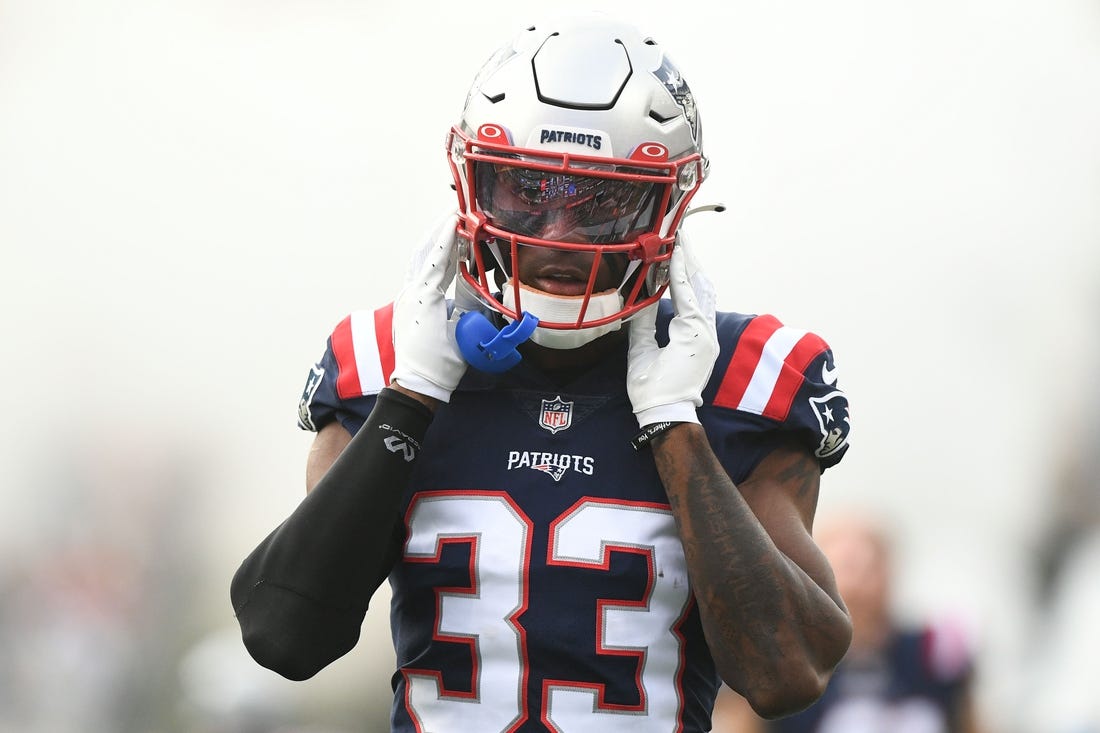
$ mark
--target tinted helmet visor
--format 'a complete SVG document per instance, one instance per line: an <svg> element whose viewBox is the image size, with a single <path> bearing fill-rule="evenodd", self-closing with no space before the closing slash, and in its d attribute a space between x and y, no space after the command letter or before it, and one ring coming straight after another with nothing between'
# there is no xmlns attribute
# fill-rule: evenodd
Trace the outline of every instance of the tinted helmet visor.
<svg viewBox="0 0 1100 733"><path fill-rule="evenodd" d="M564 242L600 244L625 242L653 228L661 199L662 185L648 181L638 181L527 168L520 164L477 161L474 173L477 204L494 226L521 236Z"/></svg>

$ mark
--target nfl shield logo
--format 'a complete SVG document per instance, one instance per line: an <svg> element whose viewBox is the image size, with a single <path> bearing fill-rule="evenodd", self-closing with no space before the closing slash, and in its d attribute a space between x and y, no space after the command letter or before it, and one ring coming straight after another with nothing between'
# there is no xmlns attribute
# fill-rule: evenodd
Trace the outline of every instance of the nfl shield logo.
<svg viewBox="0 0 1100 733"><path fill-rule="evenodd" d="M567 429L571 426L574 401L562 401L560 395L550 400L542 400L539 425L553 433Z"/></svg>

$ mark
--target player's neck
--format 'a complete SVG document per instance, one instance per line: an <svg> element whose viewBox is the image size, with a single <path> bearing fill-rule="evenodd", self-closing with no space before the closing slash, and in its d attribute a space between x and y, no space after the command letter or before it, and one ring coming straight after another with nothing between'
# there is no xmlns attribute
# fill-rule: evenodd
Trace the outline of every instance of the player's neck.
<svg viewBox="0 0 1100 733"><path fill-rule="evenodd" d="M554 349L542 346L529 341L523 344L520 349L524 359L540 370L552 376L558 377L560 381L567 381L587 371L607 358L621 350L628 334L627 329L623 328L598 338L582 346L572 349Z"/></svg>

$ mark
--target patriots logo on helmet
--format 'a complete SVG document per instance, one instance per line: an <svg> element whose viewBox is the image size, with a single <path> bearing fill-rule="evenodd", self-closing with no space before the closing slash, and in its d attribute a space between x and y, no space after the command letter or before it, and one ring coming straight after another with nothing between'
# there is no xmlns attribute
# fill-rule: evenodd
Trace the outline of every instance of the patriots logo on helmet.
<svg viewBox="0 0 1100 733"><path fill-rule="evenodd" d="M663 84L676 103L683 111L692 132L692 138L698 142L698 112L692 91L679 72L666 57L655 75Z"/></svg>
<svg viewBox="0 0 1100 733"><path fill-rule="evenodd" d="M560 395L550 400L542 399L541 406L539 425L553 434L571 427L574 403L573 401L563 401Z"/></svg>
<svg viewBox="0 0 1100 733"><path fill-rule="evenodd" d="M818 447L815 451L815 455L820 458L824 458L834 454L841 450L847 443L850 426L849 410L847 398L842 391L833 391L822 397L810 397L809 402L815 413L822 437Z"/></svg>

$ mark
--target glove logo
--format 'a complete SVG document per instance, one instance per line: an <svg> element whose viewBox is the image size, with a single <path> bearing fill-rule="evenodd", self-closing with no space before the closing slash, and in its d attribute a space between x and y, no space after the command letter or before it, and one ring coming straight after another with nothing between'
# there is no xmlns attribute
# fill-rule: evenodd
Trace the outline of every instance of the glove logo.
<svg viewBox="0 0 1100 733"><path fill-rule="evenodd" d="M405 461L410 462L416 457L416 452L412 445L395 435L391 435L384 439L384 443L388 450L395 453L402 453Z"/></svg>
<svg viewBox="0 0 1100 733"><path fill-rule="evenodd" d="M574 403L573 401L563 401L560 395L550 400L542 399L539 426L547 430L553 434L571 427Z"/></svg>

